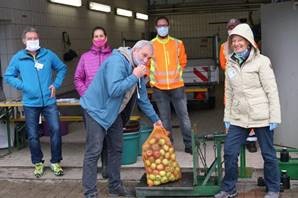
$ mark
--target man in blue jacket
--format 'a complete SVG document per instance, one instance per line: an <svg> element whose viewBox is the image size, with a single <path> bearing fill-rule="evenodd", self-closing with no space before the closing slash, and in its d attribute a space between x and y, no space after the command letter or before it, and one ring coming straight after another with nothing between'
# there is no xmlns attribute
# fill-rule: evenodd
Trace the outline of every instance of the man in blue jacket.
<svg viewBox="0 0 298 198"><path fill-rule="evenodd" d="M8 66L4 76L6 82L13 87L22 92L22 101L24 108L25 118L27 133L31 155L31 162L35 165L34 174L37 177L41 177L44 172L44 162L39 139L38 126L41 114L43 115L48 123L50 129L51 147L51 170L58 176L63 176L63 170L60 165L60 161L62 160L61 141L61 136L59 122L59 115L56 103L55 92L61 85L67 71L66 65L61 61L55 53L48 49L39 47L39 35L36 29L32 27L28 27L23 31L22 40L26 47L26 48L19 51L13 56ZM56 73L56 77L53 81L53 69Z"/></svg>
<svg viewBox="0 0 298 198"><path fill-rule="evenodd" d="M136 101L140 108L154 124L162 126L160 119L154 110L148 98L146 88L144 76L146 72L146 64L148 64L153 53L152 45L149 41L141 40L136 43L132 49L123 47L114 50L111 56L105 60L85 93L80 100L81 106L83 107L86 120L87 137L85 151L83 170L83 176L82 181L84 189L84 194L86 198L97 197L96 181L97 177L97 162L101 153L104 138L106 137L108 152L108 158L109 196L131 196L123 186L120 179L121 156L122 150L122 138L123 126L129 117L133 106Z"/></svg>

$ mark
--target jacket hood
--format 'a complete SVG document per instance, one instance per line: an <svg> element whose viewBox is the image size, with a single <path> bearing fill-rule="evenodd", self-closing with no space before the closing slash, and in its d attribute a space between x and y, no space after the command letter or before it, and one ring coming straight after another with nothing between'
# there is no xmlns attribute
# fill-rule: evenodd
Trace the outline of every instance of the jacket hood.
<svg viewBox="0 0 298 198"><path fill-rule="evenodd" d="M231 45L231 39L232 35L238 35L246 39L251 45L255 50L258 54L259 52L259 50L254 40L254 36L252 31L249 25L245 23L244 23L236 26L231 32L228 39L229 41L229 49L231 52L233 51Z"/></svg>
<svg viewBox="0 0 298 198"><path fill-rule="evenodd" d="M132 56L132 51L130 47L119 47L117 50L127 59L132 66L135 66Z"/></svg>

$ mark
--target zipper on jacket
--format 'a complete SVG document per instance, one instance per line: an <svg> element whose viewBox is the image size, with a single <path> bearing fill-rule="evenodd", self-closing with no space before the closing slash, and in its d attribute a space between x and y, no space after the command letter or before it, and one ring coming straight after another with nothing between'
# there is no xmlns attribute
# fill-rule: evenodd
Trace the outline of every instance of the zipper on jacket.
<svg viewBox="0 0 298 198"><path fill-rule="evenodd" d="M37 76L38 80L39 87L41 95L42 101L42 106L44 106L44 99L42 90L40 82L39 74L37 68L34 66ZM35 65L37 62L36 58L37 57L33 56L34 60Z"/></svg>
<svg viewBox="0 0 298 198"><path fill-rule="evenodd" d="M246 111L247 115L246 126L248 129L249 125L249 106L248 102L247 97L244 91L243 75L242 69L243 71L243 67L239 65L241 64L237 63L240 71L241 82L242 92L243 97L245 100L247 107L247 113ZM245 62L242 63L245 64Z"/></svg>

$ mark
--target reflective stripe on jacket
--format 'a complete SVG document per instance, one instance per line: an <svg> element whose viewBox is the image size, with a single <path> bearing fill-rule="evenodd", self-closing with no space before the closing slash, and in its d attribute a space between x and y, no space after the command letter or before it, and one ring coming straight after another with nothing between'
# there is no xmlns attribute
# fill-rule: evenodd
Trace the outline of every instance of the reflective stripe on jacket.
<svg viewBox="0 0 298 198"><path fill-rule="evenodd" d="M150 75L149 73L150 81L150 85L162 90L168 90L178 88L184 86L183 77L182 79L183 69L185 68L187 61L187 57L184 45L182 41L169 36L165 39L160 39L158 36L151 41L153 46L154 51L154 55L151 61L150 68L149 67Z"/></svg>

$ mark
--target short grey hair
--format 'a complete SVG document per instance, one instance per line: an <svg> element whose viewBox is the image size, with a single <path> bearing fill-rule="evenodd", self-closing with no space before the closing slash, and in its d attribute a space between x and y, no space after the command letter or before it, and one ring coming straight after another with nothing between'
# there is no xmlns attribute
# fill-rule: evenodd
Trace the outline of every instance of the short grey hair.
<svg viewBox="0 0 298 198"><path fill-rule="evenodd" d="M27 27L23 30L22 35L22 39L25 39L26 35L26 33L30 32L34 32L38 34L39 36L39 33L37 29L33 27Z"/></svg>
<svg viewBox="0 0 298 198"><path fill-rule="evenodd" d="M144 48L142 47L148 46L153 53L153 47L151 42L147 40L141 40L137 42L132 48L132 50L139 49Z"/></svg>

